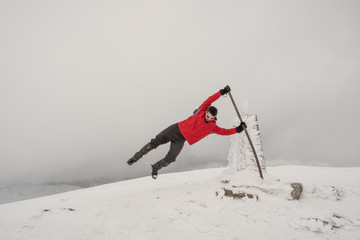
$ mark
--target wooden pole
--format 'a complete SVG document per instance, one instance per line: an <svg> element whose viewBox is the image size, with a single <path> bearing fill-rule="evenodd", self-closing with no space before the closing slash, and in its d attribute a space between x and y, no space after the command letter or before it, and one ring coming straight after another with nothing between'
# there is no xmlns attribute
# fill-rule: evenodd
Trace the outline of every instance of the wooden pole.
<svg viewBox="0 0 360 240"><path fill-rule="evenodd" d="M254 154L256 161L259 173L261 178L263 179L263 176L261 168L256 152L253 144L251 140L248 132L246 128L244 128L244 131L247 137L250 144L252 150ZM237 107L235 102L232 96L231 92L228 93L230 97L235 109L238 116L241 122L243 122L240 114Z"/></svg>

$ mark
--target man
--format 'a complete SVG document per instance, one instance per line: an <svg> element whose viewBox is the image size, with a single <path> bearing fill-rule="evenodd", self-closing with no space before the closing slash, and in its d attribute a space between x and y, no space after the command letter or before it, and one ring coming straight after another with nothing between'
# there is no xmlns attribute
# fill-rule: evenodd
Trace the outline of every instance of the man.
<svg viewBox="0 0 360 240"><path fill-rule="evenodd" d="M161 132L130 159L126 162L130 165L136 162L144 155L153 149L157 148L159 145L171 142L169 151L165 157L153 165L152 165L152 176L155 180L160 169L167 166L171 163L174 162L182 149L186 140L191 145L202 139L211 133L215 133L221 135L230 135L242 132L247 126L243 121L237 128L227 129L221 128L216 125L217 117L217 109L213 106L211 104L225 94L231 91L230 87L227 86L208 98L199 108L194 111L194 114L185 120L172 125Z"/></svg>

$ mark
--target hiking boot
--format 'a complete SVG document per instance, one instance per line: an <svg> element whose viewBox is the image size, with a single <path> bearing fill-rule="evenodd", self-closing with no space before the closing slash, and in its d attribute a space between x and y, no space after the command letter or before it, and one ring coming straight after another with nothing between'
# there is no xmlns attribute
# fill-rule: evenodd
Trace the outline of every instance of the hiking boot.
<svg viewBox="0 0 360 240"><path fill-rule="evenodd" d="M144 147L140 149L140 151L135 154L132 158L127 161L128 164L131 165L136 162L146 154L152 150L154 148L151 145L151 143L149 143L144 146Z"/></svg>
<svg viewBox="0 0 360 240"><path fill-rule="evenodd" d="M155 166L151 165L152 169L152 177L153 179L157 179L158 174L158 170L153 167Z"/></svg>
<svg viewBox="0 0 360 240"><path fill-rule="evenodd" d="M163 159L159 161L153 165L151 165L152 169L152 178L155 179L156 179L158 175L158 171L162 168L167 166L171 163L169 163L164 159Z"/></svg>

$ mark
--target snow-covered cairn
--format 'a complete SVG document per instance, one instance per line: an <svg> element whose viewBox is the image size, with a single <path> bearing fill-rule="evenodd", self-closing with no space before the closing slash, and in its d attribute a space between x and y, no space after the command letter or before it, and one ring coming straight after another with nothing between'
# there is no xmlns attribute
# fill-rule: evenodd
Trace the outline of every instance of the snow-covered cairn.
<svg viewBox="0 0 360 240"><path fill-rule="evenodd" d="M233 171L250 170L258 171L256 161L247 137L245 133L236 134L231 137L231 145L228 158L229 162L229 171ZM247 125L247 130L254 146L261 168L263 172L266 172L266 168L265 161L260 132L257 115L253 114L246 114L242 116L243 120ZM233 120L233 126L238 126L240 123L239 117L235 117Z"/></svg>
<svg viewBox="0 0 360 240"><path fill-rule="evenodd" d="M264 194L276 194L283 193L291 199L299 199L302 192L302 185L298 183L283 184L277 177L267 173L258 120L257 115L253 114L243 114L242 117L243 121L247 123L247 130L252 141L263 173L264 179L261 179L258 170L256 161L249 142L245 133L236 134L231 137L231 144L228 157L229 164L227 169L220 179L225 186L217 191L217 195L221 198L225 196L237 198L242 198L257 199ZM238 126L240 123L239 117L235 117L233 120L233 126Z"/></svg>

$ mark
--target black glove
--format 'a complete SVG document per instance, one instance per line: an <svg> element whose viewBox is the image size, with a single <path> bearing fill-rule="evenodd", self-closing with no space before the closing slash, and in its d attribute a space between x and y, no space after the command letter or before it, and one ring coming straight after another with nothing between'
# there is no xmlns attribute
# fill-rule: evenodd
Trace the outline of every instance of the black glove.
<svg viewBox="0 0 360 240"><path fill-rule="evenodd" d="M237 128L236 126L236 130L239 134L240 133L244 130L243 129L247 128L247 126L245 122L241 122L239 126Z"/></svg>
<svg viewBox="0 0 360 240"><path fill-rule="evenodd" d="M221 95L227 94L227 93L231 91L230 87L227 85L225 88L220 90Z"/></svg>

